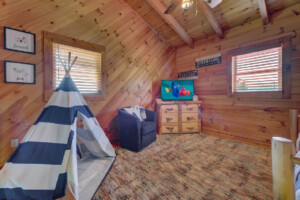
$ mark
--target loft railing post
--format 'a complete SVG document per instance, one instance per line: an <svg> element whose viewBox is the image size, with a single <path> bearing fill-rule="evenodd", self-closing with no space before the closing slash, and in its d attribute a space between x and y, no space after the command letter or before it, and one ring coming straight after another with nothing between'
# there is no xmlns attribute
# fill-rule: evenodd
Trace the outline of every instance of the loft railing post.
<svg viewBox="0 0 300 200"><path fill-rule="evenodd" d="M294 172L294 166L293 162L294 154L294 148L293 141L291 140L279 137L272 137L272 165L273 187L273 199L280 200L295 200L295 193Z"/></svg>
<svg viewBox="0 0 300 200"><path fill-rule="evenodd" d="M298 127L298 122L297 124L298 118L297 120L298 116L298 110L296 109L291 109L289 110L290 116L290 139L294 142L296 142L298 135L297 131Z"/></svg>

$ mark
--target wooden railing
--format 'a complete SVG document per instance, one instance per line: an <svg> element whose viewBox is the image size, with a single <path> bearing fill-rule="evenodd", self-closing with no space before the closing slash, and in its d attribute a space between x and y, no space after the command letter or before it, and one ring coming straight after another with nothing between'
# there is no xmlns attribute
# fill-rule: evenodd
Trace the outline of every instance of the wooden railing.
<svg viewBox="0 0 300 200"><path fill-rule="evenodd" d="M296 150L299 151L299 146L300 145L296 144L297 140L299 131L298 128L298 120L300 116L297 109L290 109L290 137L291 139L296 145Z"/></svg>
<svg viewBox="0 0 300 200"><path fill-rule="evenodd" d="M272 137L272 165L273 187L273 199L280 200L295 200L295 193L294 172L294 164L300 164L300 159L294 157L294 145L293 141L285 138L279 137Z"/></svg>
<svg viewBox="0 0 300 200"><path fill-rule="evenodd" d="M295 150L299 152L299 144L297 144L299 140L298 120L300 119L300 115L298 114L298 110L294 109L290 109L290 139L279 137L272 137L272 165L273 187L273 199L280 200L295 200L295 195L294 164L300 165L300 158L295 158Z"/></svg>

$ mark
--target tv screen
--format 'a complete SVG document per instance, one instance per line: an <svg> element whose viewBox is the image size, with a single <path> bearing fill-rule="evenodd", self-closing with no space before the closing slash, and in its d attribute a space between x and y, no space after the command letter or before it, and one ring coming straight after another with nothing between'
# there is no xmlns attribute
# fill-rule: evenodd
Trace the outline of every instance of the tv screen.
<svg viewBox="0 0 300 200"><path fill-rule="evenodd" d="M161 96L162 100L193 100L194 90L194 81L192 80L162 80L161 83Z"/></svg>

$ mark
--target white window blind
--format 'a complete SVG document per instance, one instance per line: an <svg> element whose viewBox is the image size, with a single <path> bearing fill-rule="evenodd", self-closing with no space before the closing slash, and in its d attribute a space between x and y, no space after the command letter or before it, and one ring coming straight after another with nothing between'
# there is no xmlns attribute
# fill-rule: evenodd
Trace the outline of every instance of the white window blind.
<svg viewBox="0 0 300 200"><path fill-rule="evenodd" d="M54 57L53 55L55 66L54 68L56 80L56 87L58 86L65 74L65 71L60 59L64 62L68 63L68 56L70 51L72 56L71 61L77 56L77 59L71 70L71 76L75 83L81 93L86 94L101 94L101 53L83 49L65 45L56 43L54 43Z"/></svg>
<svg viewBox="0 0 300 200"><path fill-rule="evenodd" d="M270 49L253 52L235 56L232 57L232 92L251 92L282 91L282 47L269 48Z"/></svg>

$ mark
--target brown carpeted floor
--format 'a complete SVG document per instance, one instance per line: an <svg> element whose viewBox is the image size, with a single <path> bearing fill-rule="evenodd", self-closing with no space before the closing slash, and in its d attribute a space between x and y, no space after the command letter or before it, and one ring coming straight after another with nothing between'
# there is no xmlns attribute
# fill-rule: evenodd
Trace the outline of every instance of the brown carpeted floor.
<svg viewBox="0 0 300 200"><path fill-rule="evenodd" d="M202 134L185 134L181 135L159 135L156 141L139 153L135 153L121 148L116 149L118 155L115 164L93 199L101 199L105 200L112 199L167 199L171 200L180 199L201 199L205 200L246 199L272 199L272 188L271 161L270 150L248 145L246 144Z"/></svg>

